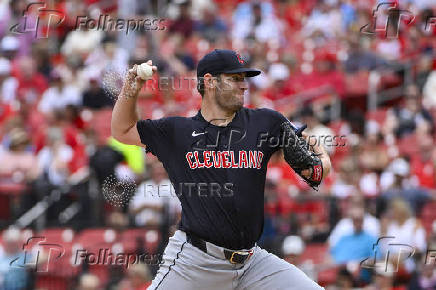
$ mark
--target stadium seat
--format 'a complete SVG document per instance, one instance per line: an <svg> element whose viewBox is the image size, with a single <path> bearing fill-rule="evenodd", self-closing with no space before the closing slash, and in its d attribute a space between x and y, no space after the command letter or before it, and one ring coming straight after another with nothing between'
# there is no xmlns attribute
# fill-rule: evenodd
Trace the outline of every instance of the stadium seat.
<svg viewBox="0 0 436 290"><path fill-rule="evenodd" d="M380 88L383 89L396 87L400 85L401 85L401 78L394 72L384 72L380 77Z"/></svg>
<svg viewBox="0 0 436 290"><path fill-rule="evenodd" d="M414 134L409 134L398 140L398 148L401 155L407 155L411 157L419 152L419 146L410 146L410 144L420 144L419 140L416 134L412 133Z"/></svg>
<svg viewBox="0 0 436 290"><path fill-rule="evenodd" d="M72 280L71 278L65 277L55 276L49 273L38 273L35 284L35 289L55 290L64 289L68 289L68 288L71 284Z"/></svg>
<svg viewBox="0 0 436 290"><path fill-rule="evenodd" d="M47 243L70 244L73 242L74 236L75 234L73 230L68 228L50 228L42 231L37 235L47 238L46 239Z"/></svg>
<svg viewBox="0 0 436 290"><path fill-rule="evenodd" d="M378 109L373 111L368 111L366 114L366 119L369 120L373 120L377 122L380 126L384 123L387 115L387 109L383 108L382 109Z"/></svg>
<svg viewBox="0 0 436 290"><path fill-rule="evenodd" d="M306 260L310 260L315 264L320 264L324 262L326 255L328 251L328 244L324 243L316 243L312 244L308 244L300 258L301 262L308 261Z"/></svg>
<svg viewBox="0 0 436 290"><path fill-rule="evenodd" d="M367 71L362 71L357 73L348 75L345 77L346 89L346 93L347 97L354 97L363 96L367 95L368 91L368 86L369 72Z"/></svg>
<svg viewBox="0 0 436 290"><path fill-rule="evenodd" d="M80 270L83 262L83 257L79 260L75 261L76 257L80 257L80 249L85 254L93 254L95 259L105 259L102 253L113 253L113 245L119 240L120 236L115 230L108 228L97 228L93 229L85 229L78 234L74 240L72 254L74 256L70 256L69 262L75 264L71 266L76 270ZM104 285L108 279L108 269L109 265L104 261L89 261L89 271L97 276ZM120 252L124 252L124 250L121 246Z"/></svg>
<svg viewBox="0 0 436 290"><path fill-rule="evenodd" d="M77 237L74 241L74 242L84 244L82 245L99 244L105 244L114 242L117 239L118 235L116 231L112 229L108 228L94 228L92 229L86 229L80 232L77 236Z"/></svg>
<svg viewBox="0 0 436 290"><path fill-rule="evenodd" d="M160 238L158 231L142 229L138 228L139 229L129 229L123 232L121 239L122 244L127 252L132 252L136 250L137 244L137 238L142 238L146 244L143 245L147 251L147 252L152 253L156 251Z"/></svg>
<svg viewBox="0 0 436 290"><path fill-rule="evenodd" d="M336 280L337 274L339 267L333 266L333 267L326 269L323 270L318 273L318 284L324 287L334 284Z"/></svg>

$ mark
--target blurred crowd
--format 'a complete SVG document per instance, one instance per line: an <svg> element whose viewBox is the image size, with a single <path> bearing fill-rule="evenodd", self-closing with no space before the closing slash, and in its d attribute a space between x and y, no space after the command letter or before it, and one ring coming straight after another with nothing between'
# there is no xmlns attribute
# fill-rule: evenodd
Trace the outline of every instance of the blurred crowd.
<svg viewBox="0 0 436 290"><path fill-rule="evenodd" d="M427 255L436 245L436 152L435 144L436 104L436 2L429 0L398 0L387 3L373 0L279 0L275 1L237 0L108 1L90 0L62 0L44 1L57 15L66 16L60 25L55 23L48 12L30 4L28 0L0 1L0 227L4 229L0 251L0 289L50 288L50 282L39 284L40 273L9 267L9 260L20 255L23 229L7 228L12 225L38 232L51 227L71 228L78 232L86 229L100 227L117 229L140 228L158 230L162 242L156 251L162 250L169 235L175 230L180 214L180 207L164 169L157 159L140 148L122 144L110 137L111 110L128 67L152 59L159 72L140 92L138 104L142 118L158 118L171 115L194 116L202 101L195 84L196 64L203 55L215 48L235 49L249 65L264 72L250 81L244 105L251 108L264 107L278 110L297 125L307 124L311 141L323 143L330 154L334 170L318 191L314 191L293 173L278 151L270 160L265 191L265 227L259 244L296 265L328 289L436 289L436 272ZM70 285L78 289L145 289L156 270L142 263L108 279L83 269ZM89 27L76 28L78 16L97 20L101 14L116 19L161 19L160 30L149 30L145 27L130 31ZM105 201L103 194L108 179L136 185L129 203L122 207L114 207ZM408 260L401 256L412 248L414 252ZM16 24L21 34L10 29ZM367 267L359 265L366 258ZM123 190L114 185L110 190Z"/></svg>

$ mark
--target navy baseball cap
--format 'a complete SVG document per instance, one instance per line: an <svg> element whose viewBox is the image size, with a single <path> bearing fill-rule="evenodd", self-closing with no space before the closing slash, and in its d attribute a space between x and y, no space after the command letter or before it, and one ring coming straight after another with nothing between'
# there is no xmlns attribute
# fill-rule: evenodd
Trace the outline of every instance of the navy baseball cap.
<svg viewBox="0 0 436 290"><path fill-rule="evenodd" d="M214 75L225 73L240 73L245 72L247 77L253 77L259 75L261 71L254 69L244 67L245 62L237 52L231 50L215 49L215 50L205 55L199 62L197 68L197 78L203 77L207 73Z"/></svg>

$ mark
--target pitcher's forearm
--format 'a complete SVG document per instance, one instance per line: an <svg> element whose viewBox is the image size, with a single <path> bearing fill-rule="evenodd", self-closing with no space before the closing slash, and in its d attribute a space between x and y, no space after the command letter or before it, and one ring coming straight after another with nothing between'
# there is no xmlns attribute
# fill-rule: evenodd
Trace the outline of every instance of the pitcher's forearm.
<svg viewBox="0 0 436 290"><path fill-rule="evenodd" d="M124 134L131 128L136 125L136 123L139 119L139 115L137 109L136 101L138 100L136 96L127 97L121 93L118 99L115 104L112 114L111 129L112 127L112 135L115 137L120 134Z"/></svg>
<svg viewBox="0 0 436 290"><path fill-rule="evenodd" d="M146 81L137 74L137 67L136 63L133 68L129 69L120 94L116 102L112 113L111 128L111 133L114 138L120 142L133 145L143 146L135 126L139 119L139 116L136 103L140 91L144 83ZM154 66L152 66L151 60L146 63L152 67L152 71L154 72L158 69Z"/></svg>
<svg viewBox="0 0 436 290"><path fill-rule="evenodd" d="M126 134L136 123L139 119L139 113L138 115L136 104L138 95L143 83L137 76L137 65L134 65L134 67L128 71L127 75L122 88L119 96L115 104L112 115L111 126L111 132L113 137L117 139L124 134Z"/></svg>

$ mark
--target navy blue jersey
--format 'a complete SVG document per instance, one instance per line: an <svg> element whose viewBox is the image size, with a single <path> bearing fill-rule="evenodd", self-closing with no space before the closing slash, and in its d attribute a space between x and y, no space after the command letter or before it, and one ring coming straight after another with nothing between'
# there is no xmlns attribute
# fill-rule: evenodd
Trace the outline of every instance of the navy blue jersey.
<svg viewBox="0 0 436 290"><path fill-rule="evenodd" d="M257 109L241 108L227 126L216 126L205 120L199 111L195 117L167 117L155 120L141 120L136 124L141 141L146 147L146 152L150 152L162 162L167 172L182 206L182 214L180 229L194 234L217 245L231 249L247 249L252 247L262 234L264 215L264 192L267 164L272 154L280 148L280 124L288 120L282 114L270 109Z"/></svg>

